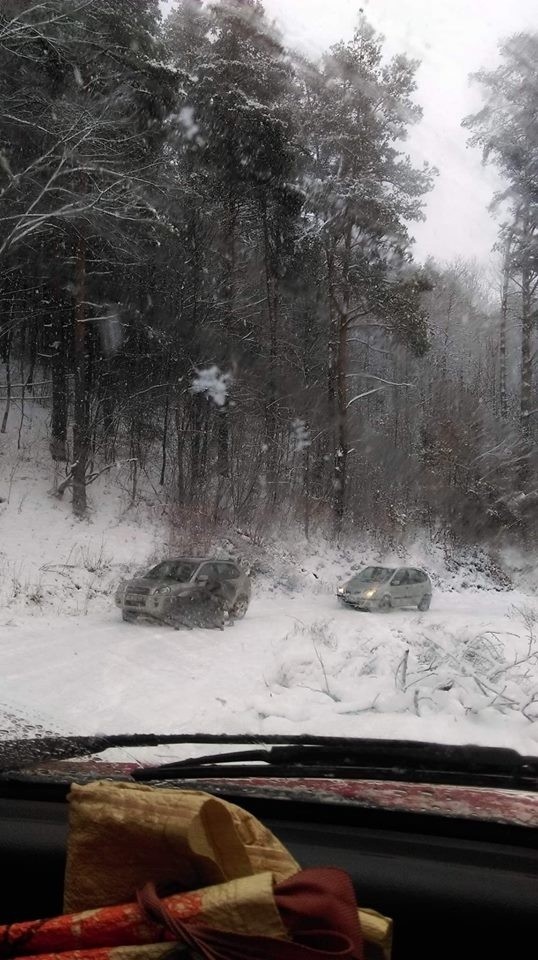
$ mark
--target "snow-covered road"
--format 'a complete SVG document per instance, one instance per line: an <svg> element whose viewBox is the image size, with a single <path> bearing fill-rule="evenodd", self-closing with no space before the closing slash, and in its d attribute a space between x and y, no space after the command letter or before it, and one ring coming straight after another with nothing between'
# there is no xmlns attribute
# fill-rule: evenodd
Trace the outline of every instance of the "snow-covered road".
<svg viewBox="0 0 538 960"><path fill-rule="evenodd" d="M114 607L80 616L22 615L5 610L0 617L0 736L26 735L33 730L83 734L111 732L303 733L411 738L504 745L535 754L538 743L537 645L533 639L538 603L518 591L437 592L429 613L406 610L371 615L340 607L328 592L293 598L266 590L255 597L245 620L222 632L215 630L176 631L152 624L125 624Z"/></svg>

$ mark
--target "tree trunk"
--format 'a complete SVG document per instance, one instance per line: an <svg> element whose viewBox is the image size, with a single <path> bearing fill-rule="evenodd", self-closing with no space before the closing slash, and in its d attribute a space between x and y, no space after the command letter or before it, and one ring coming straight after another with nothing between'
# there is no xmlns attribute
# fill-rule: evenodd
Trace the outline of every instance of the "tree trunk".
<svg viewBox="0 0 538 960"><path fill-rule="evenodd" d="M115 398L112 394L108 379L107 382L106 391L103 397L101 406L102 416L101 434L102 434L105 457L106 462L115 459L115 441L117 429L114 422L115 406Z"/></svg>
<svg viewBox="0 0 538 960"><path fill-rule="evenodd" d="M522 453L519 470L519 484L522 489L528 484L530 470L531 436L532 384L532 345L533 319L531 307L532 298L530 286L531 280L528 260L526 256L522 265L521 286L521 317L522 325L520 366L521 372L520 395L520 424L522 439Z"/></svg>
<svg viewBox="0 0 538 960"><path fill-rule="evenodd" d="M26 381L26 386L29 391L33 393L33 384L37 359L37 334L35 321L33 321L28 335L29 345L29 369Z"/></svg>
<svg viewBox="0 0 538 960"><path fill-rule="evenodd" d="M530 433L530 414L532 407L532 343L533 325L530 269L526 259L522 269L521 304L522 336L521 341L521 378L520 401L520 423L523 436L528 440Z"/></svg>
<svg viewBox="0 0 538 960"><path fill-rule="evenodd" d="M326 250L328 296L328 319L329 323L328 336L327 394L328 416L329 422L332 423L335 415L336 379L337 333L338 328L336 310L334 304L334 242Z"/></svg>
<svg viewBox="0 0 538 960"><path fill-rule="evenodd" d="M11 375L11 355L12 335L11 331L6 338L5 351L3 355L6 371L6 405L2 421L0 432L5 435L7 426L11 403L12 392ZM11 310L12 313L13 306Z"/></svg>
<svg viewBox="0 0 538 960"><path fill-rule="evenodd" d="M501 297L501 307L499 337L499 392L500 414L503 419L507 418L508 412L507 389L506 352L506 338L510 273L510 239L508 239L506 244L503 268L503 275Z"/></svg>
<svg viewBox="0 0 538 960"><path fill-rule="evenodd" d="M216 422L217 440L217 472L219 477L224 478L228 478L230 473L229 450L229 433L228 410L227 404L226 404L216 412L217 424Z"/></svg>
<svg viewBox="0 0 538 960"><path fill-rule="evenodd" d="M53 298L52 318L53 350L51 365L52 391L51 430L50 452L52 459L56 462L65 462L67 458L68 391L67 384L67 350L65 324L64 307L58 285L57 291L59 295Z"/></svg>
<svg viewBox="0 0 538 960"><path fill-rule="evenodd" d="M161 461L160 486L164 486L167 460L168 425L169 419L169 388L167 388L167 392L165 402L164 418L162 438L161 448L162 452L161 457Z"/></svg>
<svg viewBox="0 0 538 960"><path fill-rule="evenodd" d="M85 516L87 509L86 478L86 466L88 453L89 411L87 358L85 305L86 244L83 236L79 235L76 243L75 262L75 304L73 349L74 353L74 413L73 436L73 513L80 518Z"/></svg>
<svg viewBox="0 0 538 960"><path fill-rule="evenodd" d="M278 331L278 294L277 279L273 268L267 211L266 205L263 211L265 288L267 305L268 331L268 345L267 392L265 406L265 461L266 467L265 471L269 492L269 499L275 502L277 495L276 447L277 437L277 353Z"/></svg>
<svg viewBox="0 0 538 960"><path fill-rule="evenodd" d="M191 396L188 402L188 418L190 433L190 499L193 501L199 497L200 491L200 485L206 478L202 476L202 460L201 456L202 434L202 400L196 396Z"/></svg>
<svg viewBox="0 0 538 960"><path fill-rule="evenodd" d="M226 305L224 315L224 359L229 365L230 361L229 345L231 341L231 335L235 314L236 233L237 217L237 210L235 202L232 198L229 203L228 229L226 238L227 246L227 273L224 292ZM227 399L222 408L217 411L217 473L220 478L228 478L230 473L229 450L229 405Z"/></svg>
<svg viewBox="0 0 538 960"><path fill-rule="evenodd" d="M136 501L138 489L139 471L142 463L141 448L141 439L142 425L138 411L136 408L131 418L130 435L130 445L131 471L131 504L134 505Z"/></svg>
<svg viewBox="0 0 538 960"><path fill-rule="evenodd" d="M176 459L177 481L176 480L177 500L178 504L184 503L185 493L184 451L184 433L182 421L183 411L180 402L180 398L176 396L175 409L176 443Z"/></svg>
<svg viewBox="0 0 538 960"><path fill-rule="evenodd" d="M334 507L336 527L340 529L345 511L347 479L348 444L347 403L348 339L348 318L351 296L349 277L349 270L351 259L352 225L347 228L345 236L343 269L344 285L343 312L338 315L338 335L336 365L337 442L336 446L334 468Z"/></svg>
<svg viewBox="0 0 538 960"><path fill-rule="evenodd" d="M336 435L337 441L336 445L334 469L334 507L336 526L340 529L345 510L348 450L347 407L347 324L344 317L339 319L336 373L337 431Z"/></svg>
<svg viewBox="0 0 538 960"><path fill-rule="evenodd" d="M310 531L310 447L307 447L304 452L303 475L303 481L302 485L303 489L304 507L304 533L307 540L309 539Z"/></svg>
<svg viewBox="0 0 538 960"><path fill-rule="evenodd" d="M519 470L519 484L523 490L529 482L530 466L529 461L532 447L531 440L532 382L532 368L533 364L532 349L534 319L532 309L530 249L532 231L529 225L529 211L527 207L524 212L522 220L521 291L521 344L520 367L520 424L522 440L522 453Z"/></svg>

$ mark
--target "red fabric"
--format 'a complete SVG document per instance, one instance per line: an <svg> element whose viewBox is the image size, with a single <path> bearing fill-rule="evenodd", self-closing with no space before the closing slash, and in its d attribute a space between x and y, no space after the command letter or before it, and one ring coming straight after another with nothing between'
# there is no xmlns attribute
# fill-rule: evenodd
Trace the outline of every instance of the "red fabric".
<svg viewBox="0 0 538 960"><path fill-rule="evenodd" d="M294 939L307 935L314 929L338 931L349 939L353 947L352 957L361 957L363 952L363 941L358 916L358 909L352 884L348 874L336 868L320 868L304 870L277 886L275 890L275 899L283 922L287 929L293 932Z"/></svg>
<svg viewBox="0 0 538 960"><path fill-rule="evenodd" d="M195 892L160 900L151 884L140 892L138 903L102 908L88 913L0 926L0 958L26 957L30 960L110 960L112 949L122 946L132 946L178 940L190 946L205 960L353 960L365 960L356 902L350 879L344 872L335 869L304 870L275 888L275 901L290 939L285 941L262 936L257 937L230 933L209 927L198 920L203 898Z"/></svg>

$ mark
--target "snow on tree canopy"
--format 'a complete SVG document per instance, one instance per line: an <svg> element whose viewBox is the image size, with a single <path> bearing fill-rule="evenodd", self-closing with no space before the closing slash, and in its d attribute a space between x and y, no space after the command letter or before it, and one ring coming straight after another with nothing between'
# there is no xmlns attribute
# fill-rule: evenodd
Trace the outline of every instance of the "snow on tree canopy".
<svg viewBox="0 0 538 960"><path fill-rule="evenodd" d="M215 364L211 367L197 371L197 375L191 385L191 392L198 394L204 394L218 406L222 407L225 405L232 379L232 375L228 372L222 372Z"/></svg>

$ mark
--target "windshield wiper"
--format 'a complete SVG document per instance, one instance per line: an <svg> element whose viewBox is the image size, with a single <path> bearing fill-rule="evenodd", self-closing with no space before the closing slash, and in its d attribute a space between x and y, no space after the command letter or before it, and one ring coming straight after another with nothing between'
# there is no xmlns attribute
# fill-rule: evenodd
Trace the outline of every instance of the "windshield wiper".
<svg viewBox="0 0 538 960"><path fill-rule="evenodd" d="M303 736L271 736L261 737L257 735L244 734L231 736L222 734L99 734L88 736L44 736L37 738L21 738L0 741L0 772L22 770L32 764L47 761L86 757L114 748L157 747L164 745L198 744L264 744L337 742L344 743L343 739Z"/></svg>
<svg viewBox="0 0 538 960"><path fill-rule="evenodd" d="M99 734L87 736L44 736L37 738L20 738L0 741L0 772L22 770L35 763L88 757L115 748L158 747L165 745L201 744L236 745L256 745L263 747L267 745L326 746L330 749L370 743L379 744L385 742L326 736L298 735L273 735L239 734L234 735L197 733L185 734Z"/></svg>
<svg viewBox="0 0 538 960"><path fill-rule="evenodd" d="M292 744L281 737L281 745L274 747L214 754L133 770L132 778L139 781L191 779L240 779L249 778L324 779L376 779L401 781L509 787L536 791L538 787L538 761L508 749L470 746L452 746L410 741L368 739L344 740L321 738L316 742Z"/></svg>
<svg viewBox="0 0 538 960"><path fill-rule="evenodd" d="M510 749L469 745L449 745L412 741L307 736L303 735L284 736L185 734L118 734L89 736L47 737L0 742L0 775L20 771L30 772L32 767L48 762L89 757L113 748L157 747L164 745L203 744L250 746L254 749L227 751L133 770L130 775L137 781L213 779L273 778L302 779L310 778L373 779L504 787L534 791L538 790L538 759L521 755Z"/></svg>

